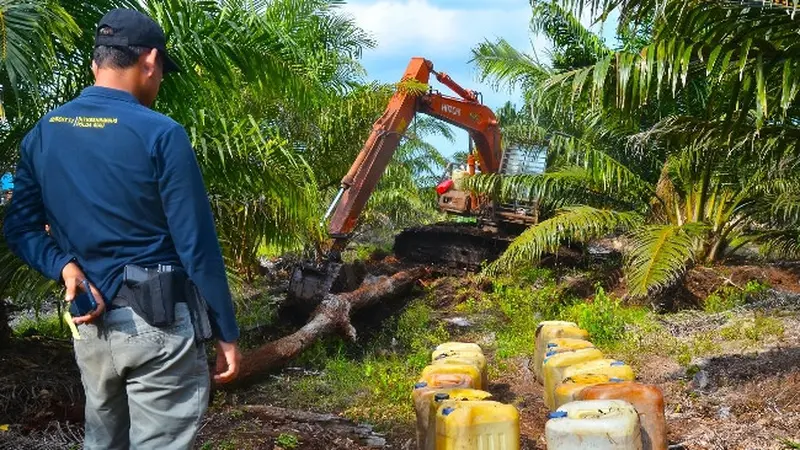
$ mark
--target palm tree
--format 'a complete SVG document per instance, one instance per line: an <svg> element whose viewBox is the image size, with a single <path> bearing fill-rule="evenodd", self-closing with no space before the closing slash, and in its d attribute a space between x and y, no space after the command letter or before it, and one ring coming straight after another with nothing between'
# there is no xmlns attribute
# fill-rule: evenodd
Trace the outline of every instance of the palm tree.
<svg viewBox="0 0 800 450"><path fill-rule="evenodd" d="M4 171L13 167L18 146L23 137L42 115L59 104L75 96L89 81L91 75L88 64L93 34L85 30L92 30L104 12L114 7L136 7L136 0L101 0L90 2L81 2L42 0L4 0L0 9L0 83L2 87L2 103L4 114L0 123L0 166ZM9 251L4 241L0 238L0 300L13 293L18 303L37 306L59 289L57 285L26 266ZM0 227L2 224L2 211L0 211Z"/></svg>
<svg viewBox="0 0 800 450"><path fill-rule="evenodd" d="M191 136L208 189L232 282L254 279L258 269L258 249L264 244L282 250L318 245L326 236L319 222L326 205L396 87L363 82L364 71L358 61L362 51L375 43L347 16L341 14L336 0L233 0L211 1L179 0L104 0L100 1L6 0L9 7L3 10L9 52L0 59L0 78L6 86L7 119L2 137L2 161L13 163L19 141L42 114L74 97L92 81L90 68L94 24L113 6L145 10L165 29L171 52L185 70L166 79L155 108L183 123ZM370 208L371 213L406 217L410 207L420 211L423 203L415 177L420 175L423 141L411 139L418 146L403 153L380 188ZM60 288L24 265L0 241L0 296L12 294L21 302L35 304L51 296ZM38 48L53 50L42 60L31 57ZM406 174L403 162L420 167ZM40 41L27 41L19 36L32 36ZM387 199L407 199L405 205Z"/></svg>
<svg viewBox="0 0 800 450"><path fill-rule="evenodd" d="M508 49L506 43L486 43L475 50L476 61L485 75L506 82L523 81L531 110L538 114L529 127L544 127L550 134L549 162L546 174L501 180L496 177L473 181L475 188L501 195L523 188L532 195L545 197L561 208L555 216L527 230L489 270L496 271L555 250L566 240L585 242L612 232L626 231L631 238L626 260L629 293L641 296L675 282L692 262L711 262L749 241L765 242L772 251L795 252L797 245L798 154L795 66L798 62L795 43L791 38L798 23L783 9L768 7L755 8L728 1L673 1L659 3L630 1L584 2L534 2L534 29L541 30L554 41L553 67L547 67ZM622 18L617 30L623 44L615 51L606 48L576 21L570 11L592 6L600 17L619 7Z"/></svg>
<svg viewBox="0 0 800 450"><path fill-rule="evenodd" d="M314 154L334 128L348 128L361 121L364 110L344 106L368 100L347 95L358 90L359 74L364 73L357 61L361 51L373 42L345 16L338 12L336 1L308 0L245 1L241 0L210 1L174 0L141 2L134 0L107 0L90 2L9 0L3 15L8 53L1 55L0 77L7 85L5 101L7 116L2 136L3 160L12 163L20 139L43 113L77 95L91 80L90 63L94 24L111 7L141 8L157 20L166 31L171 50L185 70L165 80L156 107L185 125L191 136L209 190L225 255L233 273L253 277L257 265L256 250L263 241L283 247L298 246L318 221L317 206L321 202L316 170L342 166L344 158L315 159ZM28 300L40 301L59 288L22 264L0 242L0 295L23 293ZM342 115L326 129L320 127L331 109L339 109ZM52 49L47 60L26 57L39 48ZM361 139L339 142L343 147L360 145ZM42 40L27 42L16 37L29 35Z"/></svg>

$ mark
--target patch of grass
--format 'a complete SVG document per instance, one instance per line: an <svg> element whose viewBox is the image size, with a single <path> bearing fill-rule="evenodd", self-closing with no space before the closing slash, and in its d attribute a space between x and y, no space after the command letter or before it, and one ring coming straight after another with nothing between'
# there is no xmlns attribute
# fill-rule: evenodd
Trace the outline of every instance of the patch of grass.
<svg viewBox="0 0 800 450"><path fill-rule="evenodd" d="M761 313L756 313L753 319L743 319L737 320L721 329L720 334L725 340L738 341L744 340L756 343L770 337L779 337L783 336L785 330L782 321L778 318L767 316Z"/></svg>
<svg viewBox="0 0 800 450"><path fill-rule="evenodd" d="M413 408L408 400L411 388L421 368L409 365L403 357L394 354L386 355L369 355L360 360L341 354L328 358L320 375L297 377L284 381L276 388L281 390L282 396L292 407L309 409L317 411L344 410L346 416L354 420L363 420L381 425L409 421L413 418Z"/></svg>
<svg viewBox="0 0 800 450"><path fill-rule="evenodd" d="M453 308L457 312L468 313L473 314L481 312L485 310L491 305L487 302L482 301L480 297L471 296L466 299L468 300L458 304Z"/></svg>
<svg viewBox="0 0 800 450"><path fill-rule="evenodd" d="M783 448L788 450L795 449L800 450L800 442L789 439L781 439L779 442L784 446Z"/></svg>
<svg viewBox="0 0 800 450"><path fill-rule="evenodd" d="M25 319L18 324L13 331L16 336L27 336L32 334L57 339L68 339L72 336L69 326L63 322L62 318L54 314L54 315L43 316L33 320L29 319Z"/></svg>
<svg viewBox="0 0 800 450"><path fill-rule="evenodd" d="M398 344L403 346L407 354L408 363L416 367L424 367L430 360L430 352L433 347L449 339L449 334L441 321L434 326L433 319L434 310L423 302L416 302L406 309L397 321L396 330L393 334Z"/></svg>
<svg viewBox="0 0 800 450"><path fill-rule="evenodd" d="M716 313L730 310L736 308L745 304L748 299L761 294L769 288L769 286L758 281L752 280L747 283L743 289L735 286L723 286L712 293L705 299L703 307L706 312Z"/></svg>
<svg viewBox="0 0 800 450"><path fill-rule="evenodd" d="M246 329L259 326L268 326L274 323L277 317L278 307L278 301L270 295L265 294L253 298L247 299L238 296L234 299L237 318L237 322L241 328Z"/></svg>
<svg viewBox="0 0 800 450"><path fill-rule="evenodd" d="M297 447L300 443L298 437L292 434L288 433L282 433L276 438L275 444L285 449L293 449Z"/></svg>
<svg viewBox="0 0 800 450"><path fill-rule="evenodd" d="M391 247L372 244L359 244L345 251L342 255L342 259L346 262L350 263L357 261L369 260L374 253L379 252L390 254L391 252Z"/></svg>
<svg viewBox="0 0 800 450"><path fill-rule="evenodd" d="M491 327L496 330L497 342L496 358L500 359L524 355L532 355L534 350L535 332L539 321L557 317L563 308L567 304L560 289L547 271L531 271L524 274L513 282L505 281L495 282L494 291L483 303L483 307L499 316L497 325Z"/></svg>
<svg viewBox="0 0 800 450"><path fill-rule="evenodd" d="M678 339L674 338L670 341L665 342L664 350L682 366L688 367L695 358L711 355L720 351L721 349L720 345L714 341L714 332L700 333L694 335L689 339Z"/></svg>
<svg viewBox="0 0 800 450"><path fill-rule="evenodd" d="M434 321L432 308L421 299L413 302L396 318L388 319L381 334L364 348L336 337L318 341L296 360L296 365L319 370L319 375L293 377L281 381L279 387L274 384L268 389L279 389L284 400L293 407L321 411L343 411L345 416L353 420L370 422L382 427L413 426L414 415L413 406L410 400L410 392L422 369L429 363L432 347L450 339L444 326Z"/></svg>
<svg viewBox="0 0 800 450"><path fill-rule="evenodd" d="M208 447L217 450L236 450L240 448L234 440L230 439L225 440L217 443L212 447Z"/></svg>
<svg viewBox="0 0 800 450"><path fill-rule="evenodd" d="M536 285L551 282L554 278L553 273L551 269L535 266L528 267L524 267L517 271L514 276L518 283L536 286Z"/></svg>
<svg viewBox="0 0 800 450"><path fill-rule="evenodd" d="M535 330L541 320L569 320L588 330L593 343L604 350L624 350L626 342L631 353L635 353L638 336L653 332L657 327L650 313L644 308L624 306L619 299L606 294L600 285L596 285L596 294L593 300L584 302L567 295L556 282L551 270L536 267L521 269L513 274L495 281L493 294L485 295L479 300L471 298L459 307L466 313L490 313L496 319L486 327L497 334L497 346L495 366L501 372L506 358L529 355L534 352Z"/></svg>

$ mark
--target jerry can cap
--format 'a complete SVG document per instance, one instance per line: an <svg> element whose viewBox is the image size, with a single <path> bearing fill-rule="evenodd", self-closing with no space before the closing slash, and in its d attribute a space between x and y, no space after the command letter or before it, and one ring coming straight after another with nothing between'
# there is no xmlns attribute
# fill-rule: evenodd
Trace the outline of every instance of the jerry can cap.
<svg viewBox="0 0 800 450"><path fill-rule="evenodd" d="M559 346L555 343L547 343L547 348L551 348Z"/></svg>
<svg viewBox="0 0 800 450"><path fill-rule="evenodd" d="M424 388L428 386L428 383L424 381L422 381L415 384L414 385L414 389L419 389Z"/></svg>
<svg viewBox="0 0 800 450"><path fill-rule="evenodd" d="M434 396L434 401L439 402L439 401L443 401L449 399L450 397L448 393L436 393Z"/></svg>
<svg viewBox="0 0 800 450"><path fill-rule="evenodd" d="M455 409L456 408L450 407L446 407L442 409L442 414L443 416L447 416L452 413Z"/></svg>
<svg viewBox="0 0 800 450"><path fill-rule="evenodd" d="M565 411L554 411L556 412L551 412L547 414L548 419L551 419L564 418L568 416L568 413Z"/></svg>
<svg viewBox="0 0 800 450"><path fill-rule="evenodd" d="M609 382L618 383L623 382L624 380L620 378L616 377L614 377L609 379Z"/></svg>
<svg viewBox="0 0 800 450"><path fill-rule="evenodd" d="M553 351L549 351L546 353L546 357L549 357L557 354L557 352Z"/></svg>
<svg viewBox="0 0 800 450"><path fill-rule="evenodd" d="M609 364L613 367L618 366L624 366L625 364L624 362L620 361L614 361Z"/></svg>

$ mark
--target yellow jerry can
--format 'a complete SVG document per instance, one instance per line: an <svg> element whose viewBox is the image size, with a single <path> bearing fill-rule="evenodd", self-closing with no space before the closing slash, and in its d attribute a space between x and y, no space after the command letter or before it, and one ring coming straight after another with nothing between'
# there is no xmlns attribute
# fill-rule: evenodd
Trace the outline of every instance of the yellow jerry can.
<svg viewBox="0 0 800 450"><path fill-rule="evenodd" d="M551 411L555 409L554 393L557 386L565 378L564 371L571 366L589 361L602 359L603 355L601 351L595 348L583 349L554 354L545 358L543 364L544 392L543 396L545 404Z"/></svg>
<svg viewBox="0 0 800 450"><path fill-rule="evenodd" d="M624 362L612 359L598 359L590 361L584 362L570 366L564 370L562 380L568 378L574 377L578 375L585 374L606 375L610 378L616 378L625 381L635 381L635 375L632 368Z"/></svg>
<svg viewBox="0 0 800 450"><path fill-rule="evenodd" d="M438 408L436 416L436 450L518 450L520 446L519 412L514 406L486 400L482 401L457 402Z"/></svg>
<svg viewBox="0 0 800 450"><path fill-rule="evenodd" d="M484 353L481 348L478 344L473 343L457 342L448 342L440 344L436 347L435 351L471 351L480 353Z"/></svg>
<svg viewBox="0 0 800 450"><path fill-rule="evenodd" d="M534 360L533 361L534 371L537 381L543 384L543 375L542 364L547 352L547 344L554 339L563 338L570 338L587 340L589 336L588 331L580 328L574 322L552 321L544 321L539 324L536 331L535 338Z"/></svg>
<svg viewBox="0 0 800 450"><path fill-rule="evenodd" d="M477 389L482 389L481 378L481 374L478 368L471 364L432 364L425 367L422 372L420 381L424 381L433 386L441 386L439 379L448 380L454 376L467 377L472 380L463 387L467 387Z"/></svg>
<svg viewBox="0 0 800 450"><path fill-rule="evenodd" d="M562 383L557 385L554 394L554 407L557 408L567 403L577 400L577 397L582 390L587 387L599 384L614 382L620 382L625 381L619 378L613 378L605 374L598 374L589 373L577 375L564 379Z"/></svg>
<svg viewBox="0 0 800 450"><path fill-rule="evenodd" d="M446 351L442 351L434 352L434 357L431 365L446 364L465 364L474 365L479 371L481 375L481 386L485 389L488 385L487 363L485 357L482 353L478 353L470 351L459 351L450 350Z"/></svg>
<svg viewBox="0 0 800 450"><path fill-rule="evenodd" d="M630 403L619 400L593 400L571 402L561 406L557 411L549 413L545 428L545 437L548 450L577 450L582 449L605 450L642 450L642 441L638 415L635 409Z"/></svg>
<svg viewBox="0 0 800 450"><path fill-rule="evenodd" d="M485 400L491 397L490 393L484 391L472 389L463 389L458 388L452 389L439 390L435 392L428 405L428 410L426 414L426 418L427 422L423 425L424 433L423 444L417 448L421 450L435 450L436 446L436 415L438 410L443 406L452 406L453 403L459 402L480 401Z"/></svg>

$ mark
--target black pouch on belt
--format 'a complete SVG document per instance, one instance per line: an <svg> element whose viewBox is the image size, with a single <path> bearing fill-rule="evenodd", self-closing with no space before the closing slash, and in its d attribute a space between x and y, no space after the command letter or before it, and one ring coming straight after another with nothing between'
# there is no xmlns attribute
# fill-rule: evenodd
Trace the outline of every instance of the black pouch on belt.
<svg viewBox="0 0 800 450"><path fill-rule="evenodd" d="M149 324L155 327L165 327L173 324L175 320L175 303L186 301L186 282L188 278L187 274L182 270L166 272L158 272L151 274L147 280L129 284L132 295L131 308Z"/></svg>
<svg viewBox="0 0 800 450"><path fill-rule="evenodd" d="M212 330L209 317L207 304L192 280L187 277L185 284L186 286L186 298L187 304L195 334L195 340L198 345L208 340L212 337L213 330Z"/></svg>

